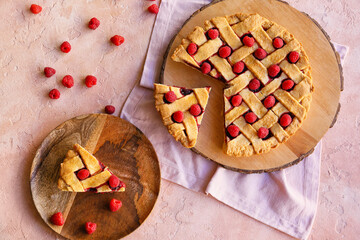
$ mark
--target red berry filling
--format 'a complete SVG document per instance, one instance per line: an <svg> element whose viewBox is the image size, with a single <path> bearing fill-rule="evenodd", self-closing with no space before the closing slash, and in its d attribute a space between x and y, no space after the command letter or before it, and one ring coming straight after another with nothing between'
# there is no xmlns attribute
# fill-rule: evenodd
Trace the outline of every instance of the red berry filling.
<svg viewBox="0 0 360 240"><path fill-rule="evenodd" d="M97 84L97 78L91 75L88 75L85 79L85 83L88 88L89 88Z"/></svg>
<svg viewBox="0 0 360 240"><path fill-rule="evenodd" d="M181 94L185 96L190 94L194 91L193 90L184 88L181 88L180 91Z"/></svg>
<svg viewBox="0 0 360 240"><path fill-rule="evenodd" d="M247 114L246 112L245 118L246 122L252 124L250 123L254 123L257 119L257 116L252 112L248 112Z"/></svg>
<svg viewBox="0 0 360 240"><path fill-rule="evenodd" d="M260 48L259 48L254 52L254 56L259 60L260 60L264 59L267 55L266 51L264 49Z"/></svg>
<svg viewBox="0 0 360 240"><path fill-rule="evenodd" d="M105 112L108 114L113 114L115 111L115 107L112 105L106 105L105 108Z"/></svg>
<svg viewBox="0 0 360 240"><path fill-rule="evenodd" d="M172 119L174 122L181 123L183 121L184 117L183 112L181 111L177 111L172 114Z"/></svg>
<svg viewBox="0 0 360 240"><path fill-rule="evenodd" d="M266 108L268 109L272 108L275 104L275 97L271 95L269 96L267 96L264 101L263 103Z"/></svg>
<svg viewBox="0 0 360 240"><path fill-rule="evenodd" d="M114 175L110 175L112 176L110 177L108 183L109 181L109 184L110 188L114 190L120 185L120 181L118 177Z"/></svg>
<svg viewBox="0 0 360 240"><path fill-rule="evenodd" d="M268 136L269 132L270 131L266 128L263 127L259 128L258 133L258 137L262 139L266 138Z"/></svg>
<svg viewBox="0 0 360 240"><path fill-rule="evenodd" d="M248 86L250 90L255 92L260 89L261 84L259 80L255 78L256 79L252 79L249 84Z"/></svg>
<svg viewBox="0 0 360 240"><path fill-rule="evenodd" d="M291 90L294 86L295 85L293 80L289 79L287 79L283 81L281 85L281 88L284 90Z"/></svg>
<svg viewBox="0 0 360 240"><path fill-rule="evenodd" d="M74 80L72 76L71 75L67 75L62 79L62 83L65 87L70 88L74 86Z"/></svg>
<svg viewBox="0 0 360 240"><path fill-rule="evenodd" d="M228 58L226 57L230 56L231 52L231 48L227 46L223 46L222 48L221 46L218 53L221 58Z"/></svg>
<svg viewBox="0 0 360 240"><path fill-rule="evenodd" d="M187 51L190 55L194 55L197 51L197 45L194 43L190 43L187 48Z"/></svg>
<svg viewBox="0 0 360 240"><path fill-rule="evenodd" d="M110 204L109 206L111 211L114 212L118 211L121 207L122 206L122 202L119 200L115 199L111 199Z"/></svg>
<svg viewBox="0 0 360 240"><path fill-rule="evenodd" d="M70 52L71 48L71 46L69 42L66 41L62 43L60 47L60 50L65 53L66 53Z"/></svg>
<svg viewBox="0 0 360 240"><path fill-rule="evenodd" d="M239 127L238 127L235 125L229 125L227 128L227 132L230 137L233 138L237 137L239 135L240 131Z"/></svg>
<svg viewBox="0 0 360 240"><path fill-rule="evenodd" d="M231 99L230 101L232 106L235 107L240 106L242 102L242 96L240 95L234 95Z"/></svg>
<svg viewBox="0 0 360 240"><path fill-rule="evenodd" d="M219 35L219 31L216 29L210 29L209 31L208 29L207 36L211 39L216 39Z"/></svg>
<svg viewBox="0 0 360 240"><path fill-rule="evenodd" d="M177 98L175 92L171 91L167 92L164 96L166 104L167 103L171 103L175 101L176 99L177 101Z"/></svg>
<svg viewBox="0 0 360 240"><path fill-rule="evenodd" d="M59 90L55 89L52 89L49 93L49 97L52 99L56 99L60 98L60 94Z"/></svg>
<svg viewBox="0 0 360 240"><path fill-rule="evenodd" d="M293 51L289 53L288 57L288 61L291 63L296 63L299 59L299 53L295 51Z"/></svg>
<svg viewBox="0 0 360 240"><path fill-rule="evenodd" d="M148 7L148 11L151 13L157 14L159 11L159 9L157 5L155 4L152 5Z"/></svg>
<svg viewBox="0 0 360 240"><path fill-rule="evenodd" d="M100 23L100 22L97 18L93 17L95 18L90 19L88 26L90 29L94 30L99 27Z"/></svg>
<svg viewBox="0 0 360 240"><path fill-rule="evenodd" d="M292 120L291 116L287 113L284 114L280 117L279 122L282 127L286 127L290 125L292 121Z"/></svg>
<svg viewBox="0 0 360 240"><path fill-rule="evenodd" d="M278 49L283 47L284 43L284 41L280 38L278 37L273 40L273 44L274 48Z"/></svg>
<svg viewBox="0 0 360 240"><path fill-rule="evenodd" d="M82 170L78 171L77 175L78 179L83 180L89 177L90 174L88 170L86 169L80 169Z"/></svg>
<svg viewBox="0 0 360 240"><path fill-rule="evenodd" d="M44 73L47 78L49 78L55 74L56 72L56 70L50 67L45 67L44 69Z"/></svg>
<svg viewBox="0 0 360 240"><path fill-rule="evenodd" d="M58 212L52 215L50 220L51 220L52 223L58 226L62 226L64 223L64 221L63 216L61 212Z"/></svg>
<svg viewBox="0 0 360 240"><path fill-rule="evenodd" d="M191 106L189 111L190 113L191 114L196 117L199 116L202 112L202 110L199 104L195 104Z"/></svg>
<svg viewBox="0 0 360 240"><path fill-rule="evenodd" d="M91 233L95 232L97 226L96 223L88 222L86 222L85 227L85 229L88 234L93 234Z"/></svg>
<svg viewBox="0 0 360 240"><path fill-rule="evenodd" d="M233 72L239 74L243 72L245 68L245 64L241 61L237 62L233 65Z"/></svg>
<svg viewBox="0 0 360 240"><path fill-rule="evenodd" d="M42 7L38 5L34 4L33 3L30 7L30 10L33 14L37 14L41 12L42 11Z"/></svg>
<svg viewBox="0 0 360 240"><path fill-rule="evenodd" d="M255 42L254 38L246 35L243 39L242 42L243 40L243 44L249 47L252 47L253 46Z"/></svg>
<svg viewBox="0 0 360 240"><path fill-rule="evenodd" d="M210 73L212 67L211 66L208 62L204 62L201 66L201 70L203 74L206 74Z"/></svg>
<svg viewBox="0 0 360 240"><path fill-rule="evenodd" d="M114 36L110 38L112 39L110 39L113 44L117 46L119 46L124 43L125 40L124 37L123 37L119 35L114 35Z"/></svg>
<svg viewBox="0 0 360 240"><path fill-rule="evenodd" d="M280 67L278 65L274 64L275 65L271 65L268 69L268 75L272 78L274 78L278 76L280 72Z"/></svg>

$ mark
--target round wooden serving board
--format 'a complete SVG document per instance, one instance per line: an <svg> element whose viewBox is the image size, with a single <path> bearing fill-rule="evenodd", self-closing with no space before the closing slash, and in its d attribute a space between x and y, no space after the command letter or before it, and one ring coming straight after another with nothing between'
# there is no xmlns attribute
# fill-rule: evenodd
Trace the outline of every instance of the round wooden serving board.
<svg viewBox="0 0 360 240"><path fill-rule="evenodd" d="M152 145L142 132L130 123L120 118L103 114L91 114L74 118L65 122L52 131L44 140L39 148L33 161L30 178L31 191L36 208L45 222L56 232L69 239L119 239L129 234L142 224L153 208L159 193L161 176L158 159ZM68 150L73 148L74 143L78 143L91 152L115 174L126 184L126 191L121 193L106 193L100 194L89 192L81 193L63 192L57 188L60 164L63 160ZM62 212L66 221L62 227L53 225L50 221L50 217L57 212ZM119 211L113 213L109 209L109 203L112 198L120 199L123 204ZM91 236L85 232L85 224L88 221L97 223L97 229Z"/></svg>
<svg viewBox="0 0 360 240"><path fill-rule="evenodd" d="M187 20L183 27L170 44L164 60L160 81L166 84L192 88L197 87L212 86L208 105L201 125L197 143L193 150L206 157L228 168L246 173L255 173L275 171L295 164L311 153L316 145L335 121L339 106L339 99L342 86L342 71L338 57L333 48L327 35L315 21L305 14L298 11L286 3L275 0L226 0L222 1L215 1L196 12ZM265 154L248 157L231 157L224 154L222 150L224 141L223 94L224 84L185 65L172 60L171 56L175 49L188 34L197 26L203 26L205 20L218 16L230 15L238 12L249 13L256 13L287 28L303 45L305 50L309 57L312 68L313 81L315 88L310 110L301 128L285 143Z"/></svg>

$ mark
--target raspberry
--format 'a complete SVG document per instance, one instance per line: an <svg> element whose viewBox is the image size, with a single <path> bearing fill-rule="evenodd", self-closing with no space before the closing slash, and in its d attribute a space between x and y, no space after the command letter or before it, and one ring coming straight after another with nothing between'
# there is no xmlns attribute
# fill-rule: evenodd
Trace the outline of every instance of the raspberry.
<svg viewBox="0 0 360 240"><path fill-rule="evenodd" d="M209 30L208 30L207 34L210 39L214 39L218 37L219 35L219 31L216 29L211 29Z"/></svg>
<svg viewBox="0 0 360 240"><path fill-rule="evenodd" d="M252 112L248 112L245 116L245 120L249 123L253 123L257 120L257 116Z"/></svg>
<svg viewBox="0 0 360 240"><path fill-rule="evenodd" d="M282 115L279 120L280 124L283 127L285 127L289 126L292 121L292 119L290 115L286 113Z"/></svg>
<svg viewBox="0 0 360 240"><path fill-rule="evenodd" d="M97 84L97 80L96 77L92 76L93 75L88 75L85 79L85 83L88 88L89 88Z"/></svg>
<svg viewBox="0 0 360 240"><path fill-rule="evenodd" d="M284 43L282 39L278 37L273 40L273 44L274 48L278 49L283 47Z"/></svg>
<svg viewBox="0 0 360 240"><path fill-rule="evenodd" d="M200 105L198 104L193 104L190 108L189 112L194 116L195 116L195 117L200 115L202 111Z"/></svg>
<svg viewBox="0 0 360 240"><path fill-rule="evenodd" d="M55 74L56 72L56 70L50 67L45 67L44 69L44 73L47 78L49 78Z"/></svg>
<svg viewBox="0 0 360 240"><path fill-rule="evenodd" d="M38 5L34 4L33 3L30 7L30 10L33 14L37 14L41 12L42 11L42 7Z"/></svg>
<svg viewBox="0 0 360 240"><path fill-rule="evenodd" d="M299 59L299 53L295 51L293 51L289 53L288 57L288 61L291 63L296 63Z"/></svg>
<svg viewBox="0 0 360 240"><path fill-rule="evenodd" d="M59 90L55 89L52 89L49 93L49 97L52 99L56 99L60 98L60 94Z"/></svg>
<svg viewBox="0 0 360 240"><path fill-rule="evenodd" d="M238 127L235 125L231 125L227 127L227 131L230 136L234 138L238 136L240 131L239 127Z"/></svg>
<svg viewBox="0 0 360 240"><path fill-rule="evenodd" d="M224 46L220 48L218 53L221 58L228 58L226 57L230 56L231 52L231 48L227 46Z"/></svg>
<svg viewBox="0 0 360 240"><path fill-rule="evenodd" d="M61 226L64 224L64 220L61 212L56 212L58 213L53 214L50 220L51 220L52 223L56 225Z"/></svg>
<svg viewBox="0 0 360 240"><path fill-rule="evenodd" d="M72 76L71 75L67 75L62 79L62 83L65 87L70 88L74 86L74 81Z"/></svg>
<svg viewBox="0 0 360 240"><path fill-rule="evenodd" d="M293 80L289 79L285 80L284 80L281 85L281 88L284 90L289 90L293 88L294 87L294 83Z"/></svg>
<svg viewBox="0 0 360 240"><path fill-rule="evenodd" d="M88 178L90 174L88 170L86 169L80 169L82 170L78 171L77 175L78 179L83 180L87 178L87 176Z"/></svg>
<svg viewBox="0 0 360 240"><path fill-rule="evenodd" d="M254 52L254 56L259 60L260 60L264 59L267 55L266 51L264 49L260 48L259 48Z"/></svg>
<svg viewBox="0 0 360 240"><path fill-rule="evenodd" d="M245 67L245 65L242 61L238 61L240 62L235 63L233 67L233 72L239 74L243 72Z"/></svg>
<svg viewBox="0 0 360 240"><path fill-rule="evenodd" d="M235 95L231 97L230 101L232 106L235 107L239 106L242 102L242 96L238 95Z"/></svg>
<svg viewBox="0 0 360 240"><path fill-rule="evenodd" d="M269 132L269 130L267 128L263 127L261 127L258 131L258 137L262 139L266 138L268 136Z"/></svg>
<svg viewBox="0 0 360 240"><path fill-rule="evenodd" d="M174 122L181 123L183 120L184 116L182 111L177 111L172 114L172 118Z"/></svg>
<svg viewBox="0 0 360 240"><path fill-rule="evenodd" d="M97 226L96 223L88 222L86 222L85 227L85 229L88 234L93 234L91 233L95 232Z"/></svg>
<svg viewBox="0 0 360 240"><path fill-rule="evenodd" d="M148 7L148 11L151 13L157 14L159 11L158 6L156 4L152 4L152 5Z"/></svg>
<svg viewBox="0 0 360 240"><path fill-rule="evenodd" d="M126 186L124 182L120 181L120 187L119 191L122 192L124 192L126 187Z"/></svg>
<svg viewBox="0 0 360 240"><path fill-rule="evenodd" d="M114 212L118 211L121 207L122 206L122 202L119 200L115 199L111 199L110 204L109 206L111 211Z"/></svg>
<svg viewBox="0 0 360 240"><path fill-rule="evenodd" d="M111 175L110 179L109 177L109 184L110 188L114 189L118 187L120 183L120 181L118 177L114 175Z"/></svg>
<svg viewBox="0 0 360 240"><path fill-rule="evenodd" d="M260 88L260 82L259 80L255 78L256 79L252 79L249 84L248 86L250 90L255 91Z"/></svg>
<svg viewBox="0 0 360 240"><path fill-rule="evenodd" d="M271 95L267 97L266 97L264 101L264 106L268 109L273 107L275 103L275 97Z"/></svg>
<svg viewBox="0 0 360 240"><path fill-rule="evenodd" d="M275 65L271 65L268 69L268 74L271 78L275 78L280 72L280 67L278 65L274 64Z"/></svg>
<svg viewBox="0 0 360 240"><path fill-rule="evenodd" d="M194 55L197 51L197 45L194 43L190 43L187 48L187 51L190 55Z"/></svg>
<svg viewBox="0 0 360 240"><path fill-rule="evenodd" d="M65 53L66 53L70 52L71 48L71 46L69 42L66 41L62 43L60 47L61 51Z"/></svg>
<svg viewBox="0 0 360 240"><path fill-rule="evenodd" d="M255 41L253 37L245 36L243 39L243 44L249 47L252 47L253 46Z"/></svg>
<svg viewBox="0 0 360 240"><path fill-rule="evenodd" d="M95 18L90 19L88 26L90 29L94 30L98 28L100 24L100 22L97 18L93 17Z"/></svg>
<svg viewBox="0 0 360 240"><path fill-rule="evenodd" d="M111 39L110 39L113 44L117 46L119 46L124 43L125 40L124 37L117 35L113 35L115 36L111 37Z"/></svg>
<svg viewBox="0 0 360 240"><path fill-rule="evenodd" d="M176 94L172 91L167 92L164 96L165 98L165 99L168 103L172 103L173 102L177 99Z"/></svg>
<svg viewBox="0 0 360 240"><path fill-rule="evenodd" d="M209 63L205 62L201 65L201 70L203 74L208 74L211 70L211 65Z"/></svg>
<svg viewBox="0 0 360 240"><path fill-rule="evenodd" d="M105 112L108 114L113 114L115 111L115 107L111 105L106 105L105 108Z"/></svg>

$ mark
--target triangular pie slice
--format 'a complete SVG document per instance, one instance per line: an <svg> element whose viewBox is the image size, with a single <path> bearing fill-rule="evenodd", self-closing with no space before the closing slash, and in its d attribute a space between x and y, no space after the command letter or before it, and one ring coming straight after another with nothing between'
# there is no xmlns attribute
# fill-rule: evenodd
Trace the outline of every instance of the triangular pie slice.
<svg viewBox="0 0 360 240"><path fill-rule="evenodd" d="M180 141L184 147L191 148L195 146L197 140L199 128L203 117L208 100L211 88L209 87L189 89L181 87L177 87L158 84L154 84L155 107L159 112L162 118L163 123L167 128L170 134L174 137L176 141Z"/></svg>
<svg viewBox="0 0 360 240"><path fill-rule="evenodd" d="M78 144L74 144L74 150L69 150L63 162L60 167L60 176L58 182L58 188L63 191L80 192L86 192L90 191L99 193L104 192L121 192L125 191L125 185L117 176L112 173L108 167L103 164L84 148Z"/></svg>

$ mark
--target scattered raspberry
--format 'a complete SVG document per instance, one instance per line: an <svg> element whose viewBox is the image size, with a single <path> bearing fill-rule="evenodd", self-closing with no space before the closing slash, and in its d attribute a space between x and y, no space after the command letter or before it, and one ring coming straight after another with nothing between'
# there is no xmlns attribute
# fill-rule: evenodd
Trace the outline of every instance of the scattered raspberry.
<svg viewBox="0 0 360 240"><path fill-rule="evenodd" d="M52 89L49 93L49 97L52 99L56 99L60 98L60 94L59 90L55 89Z"/></svg>
<svg viewBox="0 0 360 240"><path fill-rule="evenodd" d="M245 67L245 65L242 61L238 61L240 62L235 63L233 67L233 72L239 74L243 72Z"/></svg>
<svg viewBox="0 0 360 240"><path fill-rule="evenodd" d="M70 52L71 48L71 46L69 42L66 41L62 43L60 47L61 51L65 53L66 53Z"/></svg>
<svg viewBox="0 0 360 240"><path fill-rule="evenodd" d="M182 111L177 111L172 114L172 118L174 122L181 123L183 120L184 116Z"/></svg>
<svg viewBox="0 0 360 240"><path fill-rule="evenodd" d="M221 58L228 58L226 57L230 56L231 52L231 48L227 46L224 46L220 48L218 53Z"/></svg>
<svg viewBox="0 0 360 240"><path fill-rule="evenodd" d="M78 171L77 175L78 179L83 180L87 178L87 176L88 178L90 174L88 170L86 169L80 169L82 170Z"/></svg>
<svg viewBox="0 0 360 240"><path fill-rule="evenodd" d="M47 78L49 78L55 74L56 72L56 70L50 67L45 67L44 69L44 73Z"/></svg>
<svg viewBox="0 0 360 240"><path fill-rule="evenodd" d="M230 136L234 138L238 136L240 131L239 127L238 127L235 125L231 125L227 127L227 131Z"/></svg>
<svg viewBox="0 0 360 240"><path fill-rule="evenodd" d="M267 128L263 127L261 127L258 131L258 137L262 139L266 138L268 136L269 132L269 130Z"/></svg>
<svg viewBox="0 0 360 240"><path fill-rule="evenodd" d="M111 39L110 39L113 44L117 46L119 46L124 43L125 40L124 37L117 35L113 35L115 36L111 37Z"/></svg>
<svg viewBox="0 0 360 240"><path fill-rule="evenodd" d="M118 211L121 207L122 206L122 202L119 200L115 199L111 199L110 204L109 206L111 211L114 212Z"/></svg>
<svg viewBox="0 0 360 240"><path fill-rule="evenodd" d="M242 96L238 95L234 95L231 99L231 104L234 108L235 107L239 106L242 102Z"/></svg>
<svg viewBox="0 0 360 240"><path fill-rule="evenodd" d="M281 116L279 121L281 126L284 127L285 127L289 126L292 121L292 119L290 115L286 113Z"/></svg>
<svg viewBox="0 0 360 240"><path fill-rule="evenodd" d="M197 45L194 43L190 43L187 48L187 51L190 55L194 55L197 51Z"/></svg>
<svg viewBox="0 0 360 240"><path fill-rule="evenodd" d="M268 69L268 74L271 78L275 78L280 72L280 67L278 65L274 64L275 65L271 65Z"/></svg>
<svg viewBox="0 0 360 240"><path fill-rule="evenodd" d="M284 43L282 39L278 37L273 40L273 44L274 48L278 49L283 47Z"/></svg>
<svg viewBox="0 0 360 240"><path fill-rule="evenodd" d="M210 39L216 39L219 35L219 31L216 29L212 29L208 30L207 34Z"/></svg>
<svg viewBox="0 0 360 240"><path fill-rule="evenodd" d="M289 90L293 88L294 86L294 81L290 79L286 79L288 80L284 80L281 85L281 88L284 90Z"/></svg>
<svg viewBox="0 0 360 240"><path fill-rule="evenodd" d="M96 77L92 76L93 75L88 75L85 79L85 83L88 88L89 88L97 84L97 80Z"/></svg>
<svg viewBox="0 0 360 240"><path fill-rule="evenodd" d="M266 51L264 49L260 48L259 48L254 52L254 56L259 60L260 60L264 59L267 55Z"/></svg>
<svg viewBox="0 0 360 240"><path fill-rule="evenodd" d="M113 114L115 111L115 107L112 105L106 105L105 108L105 112L108 114Z"/></svg>
<svg viewBox="0 0 360 240"><path fill-rule="evenodd" d="M74 80L72 76L71 75L67 75L62 79L62 83L65 87L70 88L74 86Z"/></svg>
<svg viewBox="0 0 360 240"><path fill-rule="evenodd" d="M251 80L248 86L250 90L255 91L260 88L260 84L261 85L259 80L255 78Z"/></svg>
<svg viewBox="0 0 360 240"><path fill-rule="evenodd" d="M90 29L94 30L98 28L100 24L100 22L97 18L93 17L95 18L90 19L88 26Z"/></svg>
<svg viewBox="0 0 360 240"><path fill-rule="evenodd" d="M152 4L152 5L148 7L148 11L151 13L157 14L159 11L158 6L156 4Z"/></svg>
<svg viewBox="0 0 360 240"><path fill-rule="evenodd" d="M243 44L249 47L252 47L254 45L255 41L253 37L245 36L243 39Z"/></svg>
<svg viewBox="0 0 360 240"><path fill-rule="evenodd" d="M209 63L205 62L201 65L201 70L203 74L208 74L211 70L211 65Z"/></svg>
<svg viewBox="0 0 360 240"><path fill-rule="evenodd" d="M120 181L118 177L114 175L111 175L110 179L109 177L109 184L110 188L114 189L118 187L120 183Z"/></svg>
<svg viewBox="0 0 360 240"><path fill-rule="evenodd" d="M50 220L51 220L52 223L56 225L61 226L65 223L64 222L63 216L61 212L56 212L58 213L53 214Z"/></svg>
<svg viewBox="0 0 360 240"><path fill-rule="evenodd" d="M193 104L190 108L189 112L191 112L189 113L196 117L197 116L199 116L202 112L201 108L199 104Z"/></svg>
<svg viewBox="0 0 360 240"><path fill-rule="evenodd" d="M288 61L291 63L296 63L299 59L299 53L295 51L293 51L289 53L288 57Z"/></svg>
<svg viewBox="0 0 360 240"><path fill-rule="evenodd" d="M267 109L272 108L275 104L275 97L271 95L267 97L266 97L264 101L264 105Z"/></svg>
<svg viewBox="0 0 360 240"><path fill-rule="evenodd" d="M245 120L249 123L253 123L257 120L257 116L252 112L248 112L245 116Z"/></svg>
<svg viewBox="0 0 360 240"><path fill-rule="evenodd" d="M170 91L168 92L164 95L164 96L167 103L171 103L175 101L176 99L177 101L177 98L175 92L171 91Z"/></svg>
<svg viewBox="0 0 360 240"><path fill-rule="evenodd" d="M30 7L30 10L33 14L37 14L41 12L42 11L42 7L38 5L34 4L33 3Z"/></svg>
<svg viewBox="0 0 360 240"><path fill-rule="evenodd" d="M93 234L91 233L95 232L97 226L96 223L88 222L86 222L85 227L85 229L88 234Z"/></svg>

